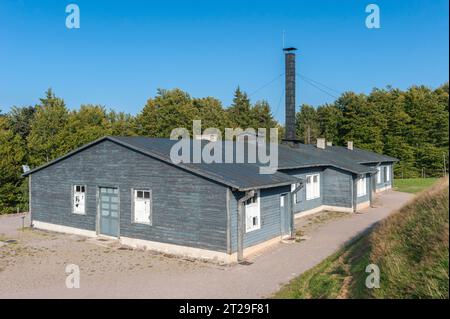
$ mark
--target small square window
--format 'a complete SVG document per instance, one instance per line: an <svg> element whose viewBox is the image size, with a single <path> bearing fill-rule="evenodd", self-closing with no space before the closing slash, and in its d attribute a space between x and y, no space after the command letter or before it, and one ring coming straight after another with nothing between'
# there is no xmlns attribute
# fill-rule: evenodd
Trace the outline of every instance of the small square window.
<svg viewBox="0 0 450 319"><path fill-rule="evenodd" d="M150 192L144 192L144 197L145 199L149 199L150 197Z"/></svg>
<svg viewBox="0 0 450 319"><path fill-rule="evenodd" d="M143 198L143 191L137 191L137 198Z"/></svg>

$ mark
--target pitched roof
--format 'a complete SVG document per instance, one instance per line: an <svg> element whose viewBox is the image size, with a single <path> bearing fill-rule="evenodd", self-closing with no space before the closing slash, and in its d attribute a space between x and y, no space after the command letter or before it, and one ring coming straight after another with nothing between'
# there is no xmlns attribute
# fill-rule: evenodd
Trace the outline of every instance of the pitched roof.
<svg viewBox="0 0 450 319"><path fill-rule="evenodd" d="M316 150L318 152L324 154L321 156L337 159L343 161L349 161L353 163L364 164L372 164L386 162L397 162L399 159L392 157L374 152L361 149L357 148L353 148L353 150L349 150L348 148L341 146L326 146L325 149L318 149L315 145L307 144L300 144L300 148L302 148L308 151Z"/></svg>
<svg viewBox="0 0 450 319"><path fill-rule="evenodd" d="M27 176L74 155L92 146L108 140L148 156L162 161L198 175L239 190L244 191L252 189L269 188L278 186L289 185L298 182L298 179L282 172L276 172L273 174L259 174L260 165L247 163L186 163L174 164L170 158L170 151L172 147L177 141L168 139L158 138L136 137L104 137L95 141L85 145L65 155L23 174L23 176Z"/></svg>
<svg viewBox="0 0 450 319"><path fill-rule="evenodd" d="M333 151L337 154L344 156L361 164L379 163L384 162L397 162L399 159L392 157L374 152L369 151L357 148L350 150L345 147L339 146L332 146L331 149Z"/></svg>
<svg viewBox="0 0 450 319"><path fill-rule="evenodd" d="M253 189L281 186L296 183L299 179L284 173L283 170L313 167L325 167L330 166L356 174L375 173L376 169L359 164L347 156L341 155L337 156L329 150L328 151L319 149L314 146L301 144L294 147L278 144L278 170L273 174L260 174L259 168L268 164L264 163L240 163L236 161L227 164L224 159L221 163L193 163L192 141L190 141L191 153L190 151L191 163L174 164L170 157L171 148L179 141L162 138L134 137L104 137L81 147L59 158L23 174L23 176L27 176L65 159L90 147L107 140L182 169L242 191ZM236 149L241 142L213 142L214 143L221 143L222 150L226 147L225 143L232 143L234 157L236 153ZM211 142L201 140L202 147ZM248 157L248 148L244 147L245 156Z"/></svg>
<svg viewBox="0 0 450 319"><path fill-rule="evenodd" d="M280 145L279 150L279 169L282 170L311 167L318 167L329 166L344 170L355 174L376 173L375 169L360 164L343 156L331 156L323 150L311 145L297 144L293 147L285 145Z"/></svg>

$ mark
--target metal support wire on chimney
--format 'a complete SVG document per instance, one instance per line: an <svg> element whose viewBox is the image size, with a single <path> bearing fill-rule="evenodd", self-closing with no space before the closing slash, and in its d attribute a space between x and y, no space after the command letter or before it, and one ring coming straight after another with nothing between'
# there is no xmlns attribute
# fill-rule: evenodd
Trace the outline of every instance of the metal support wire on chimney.
<svg viewBox="0 0 450 319"><path fill-rule="evenodd" d="M274 113L273 112L274 117L278 117L277 116L279 112L282 100L285 93L284 87L281 91L279 99Z"/></svg>
<svg viewBox="0 0 450 319"><path fill-rule="evenodd" d="M284 73L282 73L276 77L269 82L260 87L254 91L250 94L248 96L249 98L256 94L257 93L271 84L283 76Z"/></svg>
<svg viewBox="0 0 450 319"><path fill-rule="evenodd" d="M326 90L313 83L313 81L317 83L319 83L319 82L312 80L310 80L299 74L295 74L301 79L305 82L319 90L324 93L336 99L340 98L334 94L333 94ZM325 85L322 86L326 87ZM336 90L331 90L334 91Z"/></svg>
<svg viewBox="0 0 450 319"><path fill-rule="evenodd" d="M305 79L315 83L322 86L323 87L340 95L343 92L340 92L320 82L315 80L308 77L303 74L299 73L297 73L297 75Z"/></svg>

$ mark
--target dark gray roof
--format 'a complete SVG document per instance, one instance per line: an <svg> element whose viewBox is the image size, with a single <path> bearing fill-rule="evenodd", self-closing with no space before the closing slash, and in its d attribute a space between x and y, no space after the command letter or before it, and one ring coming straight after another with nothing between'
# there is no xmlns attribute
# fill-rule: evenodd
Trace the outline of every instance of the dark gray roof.
<svg viewBox="0 0 450 319"><path fill-rule="evenodd" d="M177 141L168 139L158 138L136 137L104 137L81 147L65 155L50 162L23 174L23 176L27 176L67 158L87 148L104 141L108 140L121 145L125 147L162 161L201 176L242 191L253 189L267 188L293 184L300 180L282 172L277 172L273 174L259 174L260 165L256 164L242 163L187 163L173 164L170 158L170 151L172 147Z"/></svg>
<svg viewBox="0 0 450 319"><path fill-rule="evenodd" d="M397 162L399 159L392 157L374 152L369 151L357 148L350 150L345 147L339 146L331 146L331 150L340 156L344 156L361 164L379 163L386 162Z"/></svg>
<svg viewBox="0 0 450 319"><path fill-rule="evenodd" d="M376 170L367 166L361 165L356 162L340 156L331 156L323 150L313 146L299 143L292 147L287 145L280 145L279 150L279 169L283 170L310 167L318 167L329 166L344 170L355 174L374 173L376 172Z"/></svg>
<svg viewBox="0 0 450 319"><path fill-rule="evenodd" d="M260 174L259 169L262 164L242 163L192 163L192 159L190 163L182 163L175 165L199 174L240 190L247 190L257 188L267 188L277 186L287 185L298 182L297 178L291 176L281 172L277 172L273 174ZM170 156L170 151L172 147L178 141L161 138L135 137L112 137L113 140L132 146L137 150L141 150L150 155L158 155L161 159L166 161L173 165ZM202 141L204 146L210 142ZM236 143L233 143L234 150L236 147ZM224 144L226 142L216 142Z"/></svg>
<svg viewBox="0 0 450 319"><path fill-rule="evenodd" d="M352 163L365 164L379 163L388 162L397 162L398 159L378 153L357 148L353 148L353 150L349 150L348 148L341 146L326 146L325 149L319 149L314 145L300 144L300 148L302 148L309 152L314 150L319 153L323 154L322 156L330 158L337 159L341 161L348 161Z"/></svg>
<svg viewBox="0 0 450 319"><path fill-rule="evenodd" d="M263 163L224 163L191 163L174 164L169 157L173 145L178 141L162 138L134 137L104 137L77 149L44 165L22 174L26 176L58 162L100 142L108 140L133 150L204 177L242 191L261 188L267 188L286 185L298 182L298 179L282 172L286 170L313 167L325 167L330 166L356 174L375 173L376 169L359 164L336 146L336 153L331 149L323 150L311 145L299 144L295 147L280 144L278 148L278 171L273 174L260 174L260 167L268 165ZM236 146L243 143L223 142L214 142L221 143L222 151L225 147L225 143L231 143L236 155ZM203 146L210 142L202 141ZM190 146L192 151L192 140Z"/></svg>
<svg viewBox="0 0 450 319"><path fill-rule="evenodd" d="M277 144L278 148L278 165L279 169L293 169L309 167L315 167L332 166L338 168L357 174L376 172L375 170L348 160L342 159L332 159L315 147L306 149L302 148L293 148L283 144ZM136 147L155 152L163 156L170 154L171 147L178 141L161 138L133 137L114 137L114 139L129 143ZM220 170L219 166L224 165L243 165L238 163L230 164L221 164L214 163L210 164L183 164L189 166L198 167L205 170L215 172L215 170ZM228 167L236 173L241 174L240 166ZM243 145L244 143L237 142L232 144L235 156L237 145ZM256 164L244 164L247 165L256 166L258 169L266 164L261 163ZM201 141L205 146L208 142L206 141ZM214 143L230 143L232 142L221 142ZM244 151L249 151L245 147ZM224 144L221 149L224 149Z"/></svg>

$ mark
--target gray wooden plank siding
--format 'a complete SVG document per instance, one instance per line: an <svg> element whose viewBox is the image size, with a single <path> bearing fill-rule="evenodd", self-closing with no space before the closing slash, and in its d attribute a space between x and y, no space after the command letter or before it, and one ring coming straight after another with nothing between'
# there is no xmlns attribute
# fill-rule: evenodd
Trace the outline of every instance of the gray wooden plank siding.
<svg viewBox="0 0 450 319"><path fill-rule="evenodd" d="M266 241L281 235L281 221L280 198L281 194L286 194L290 192L290 186L285 186L260 190L260 204L261 224L261 228L244 234L244 248L246 248ZM241 192L232 192L232 195L230 199L230 218L231 232L230 236L231 240L231 252L233 253L237 251L237 205L238 201L244 194Z"/></svg>
<svg viewBox="0 0 450 319"><path fill-rule="evenodd" d="M318 207L323 205L323 196L324 192L323 185L324 185L323 180L324 176L323 175L323 168L303 168L301 169L284 170L283 172L290 175L303 179L304 183L303 187L301 189L297 194L297 198L294 204L294 213L305 211ZM314 199L306 200L306 177L313 174L320 174L320 197Z"/></svg>
<svg viewBox="0 0 450 319"><path fill-rule="evenodd" d="M120 236L135 238L226 252L227 248L227 228L226 187L217 183L141 154L109 141L104 141L66 159L33 174L31 183L32 215L34 220L95 231L97 211L97 187L102 186L118 187L120 192ZM132 223L132 188L152 189L152 225L136 224ZM74 184L86 185L86 215L77 215L72 213L72 188Z"/></svg>
<svg viewBox="0 0 450 319"><path fill-rule="evenodd" d="M352 208L352 194L353 174L339 169L331 168L326 168L323 172L323 205L332 206Z"/></svg>

